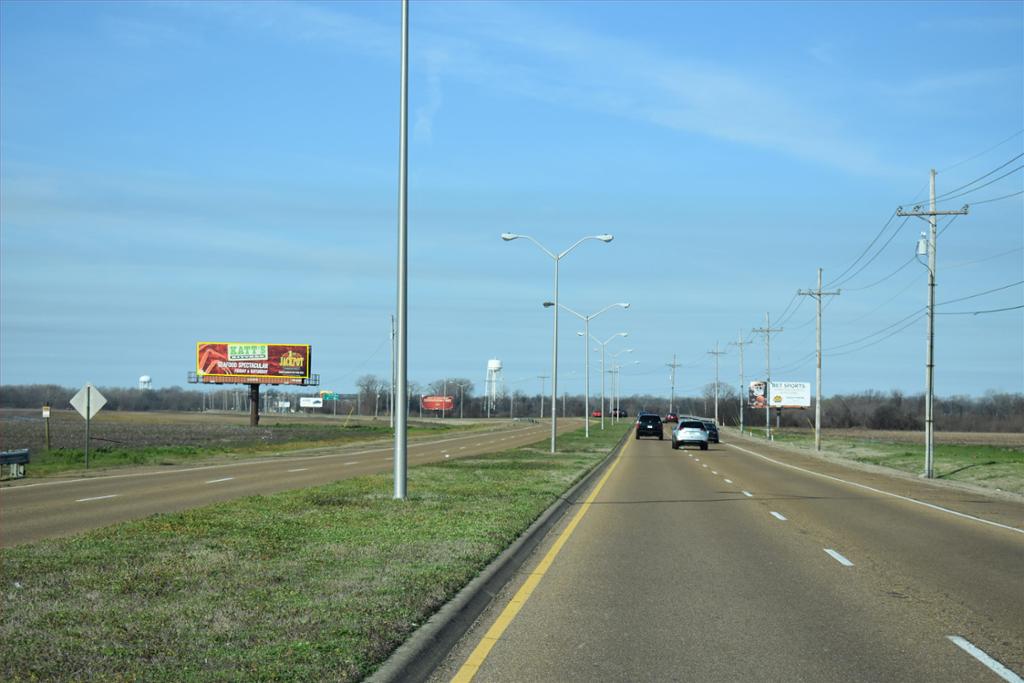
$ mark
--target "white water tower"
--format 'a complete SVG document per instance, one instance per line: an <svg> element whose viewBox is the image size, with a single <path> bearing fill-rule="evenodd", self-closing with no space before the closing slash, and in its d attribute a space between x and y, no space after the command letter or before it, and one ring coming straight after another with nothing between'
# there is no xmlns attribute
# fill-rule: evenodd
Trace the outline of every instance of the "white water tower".
<svg viewBox="0 0 1024 683"><path fill-rule="evenodd" d="M487 371L485 383L485 393L487 397L488 412L488 416L495 403L501 381L502 363L499 359L492 359L487 362Z"/></svg>
<svg viewBox="0 0 1024 683"><path fill-rule="evenodd" d="M148 375L143 375L139 377L138 384L138 388L141 390L148 390L152 388L152 378Z"/></svg>

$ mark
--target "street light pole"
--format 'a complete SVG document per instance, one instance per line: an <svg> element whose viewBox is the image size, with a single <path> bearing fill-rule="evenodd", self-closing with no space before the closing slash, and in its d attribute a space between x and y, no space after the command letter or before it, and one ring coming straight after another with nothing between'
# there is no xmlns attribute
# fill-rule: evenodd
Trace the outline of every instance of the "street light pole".
<svg viewBox="0 0 1024 683"><path fill-rule="evenodd" d="M620 332L613 335L603 342L591 336L589 337L600 346L601 352L601 365L602 387L601 412L601 430L604 430L605 406L605 372L605 346L617 337L628 337L628 332ZM582 335L585 333L577 333Z"/></svg>
<svg viewBox="0 0 1024 683"><path fill-rule="evenodd" d="M612 241L613 237L611 234L606 234L584 237L578 240L567 249L557 254L549 250L531 236L513 233L502 233L501 238L506 241L524 238L532 242L554 260L554 288L553 305L554 310L552 352L552 392L551 396L552 412L552 420L550 446L550 451L553 455L556 451L557 419L557 410L554 409L557 402L558 331L559 269L560 260L582 243L589 240L598 240L606 243Z"/></svg>
<svg viewBox="0 0 1024 683"><path fill-rule="evenodd" d="M617 424L619 410L618 391L619 381L617 372L618 372L617 358L620 354L633 352L633 348L621 350L612 355L613 365L615 375L613 391L613 401L612 414L613 424Z"/></svg>
<svg viewBox="0 0 1024 683"><path fill-rule="evenodd" d="M617 307L625 309L629 309L630 303L619 303L611 304L593 314L587 315L583 315L559 302L558 306L579 318L583 320L585 324L585 330L583 334L585 350L585 438L589 438L589 424L590 420L589 401L589 341L590 337L589 330L589 322L609 309ZM554 302L544 302L544 307L550 307L555 306Z"/></svg>
<svg viewBox="0 0 1024 683"><path fill-rule="evenodd" d="M407 396L408 388L407 365L407 332L408 238L407 211L408 123L408 19L409 5L408 0L403 0L402 4L400 121L399 200L397 311L397 344L396 375L398 382L396 401L401 407L395 421L393 466L394 470L394 486L393 499L406 499L407 467Z"/></svg>

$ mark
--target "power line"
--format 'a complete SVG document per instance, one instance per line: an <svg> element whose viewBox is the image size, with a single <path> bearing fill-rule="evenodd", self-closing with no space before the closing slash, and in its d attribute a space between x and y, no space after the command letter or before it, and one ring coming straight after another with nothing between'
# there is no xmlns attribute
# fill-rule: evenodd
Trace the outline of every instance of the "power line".
<svg viewBox="0 0 1024 683"><path fill-rule="evenodd" d="M962 185L942 193L936 196L936 201L946 198L953 194L978 182L1007 166L1024 156L1024 151L999 166L971 181Z"/></svg>
<svg viewBox="0 0 1024 683"><path fill-rule="evenodd" d="M831 347L825 350L829 352L849 346L854 345L878 335L889 330L894 327L915 316L919 316L923 313L923 309L919 308L903 318L885 327L858 339Z"/></svg>
<svg viewBox="0 0 1024 683"><path fill-rule="evenodd" d="M862 272L885 250L895 237L906 224L910 217L905 217L903 222L895 229L888 239L875 253L871 258L867 261L856 271L844 279L838 279L831 282L828 286L836 286L842 284L851 280Z"/></svg>
<svg viewBox="0 0 1024 683"><path fill-rule="evenodd" d="M934 304L937 306L963 301L975 298L1024 284L1024 280L1020 281L989 290L960 298Z"/></svg>
<svg viewBox="0 0 1024 683"><path fill-rule="evenodd" d="M945 266L948 269L954 269L988 261L1017 252L1024 251L1024 247L1019 247L1013 249L980 259L957 263L951 265Z"/></svg>
<svg viewBox="0 0 1024 683"><path fill-rule="evenodd" d="M937 315L978 315L994 313L1020 309L1024 308L1024 304L1010 307L994 309L974 311L954 312L938 312Z"/></svg>
<svg viewBox="0 0 1024 683"><path fill-rule="evenodd" d="M976 191L981 188L986 187L1024 168L1024 163L1023 165L1018 166L1004 174L988 182L971 189L965 191L951 196L946 196L941 199L936 199L937 202L944 202L961 197Z"/></svg>
<svg viewBox="0 0 1024 683"><path fill-rule="evenodd" d="M828 353L829 357L836 356L846 355L866 349L879 343L907 329L917 322L927 314L922 310L915 318L911 320L901 327L893 331L881 338L857 348L835 353Z"/></svg>
<svg viewBox="0 0 1024 683"><path fill-rule="evenodd" d="M898 268L889 274L873 283L862 287L854 288L848 288L848 291L862 291L871 288L888 280L903 270L908 265L916 260L916 257L911 257Z"/></svg>
<svg viewBox="0 0 1024 683"><path fill-rule="evenodd" d="M867 253L888 227L896 216L896 211L892 214L875 237L855 260L834 280L829 282L827 286L832 286L837 281L842 279Z"/></svg>
<svg viewBox="0 0 1024 683"><path fill-rule="evenodd" d="M1006 138L992 146L970 157L938 170L942 173L974 160L994 150L1018 136L1024 133L1024 129L1020 129Z"/></svg>
<svg viewBox="0 0 1024 683"><path fill-rule="evenodd" d="M971 202L972 206L976 206L982 204L998 201L1010 198L1024 194L1024 190L998 197L977 201Z"/></svg>

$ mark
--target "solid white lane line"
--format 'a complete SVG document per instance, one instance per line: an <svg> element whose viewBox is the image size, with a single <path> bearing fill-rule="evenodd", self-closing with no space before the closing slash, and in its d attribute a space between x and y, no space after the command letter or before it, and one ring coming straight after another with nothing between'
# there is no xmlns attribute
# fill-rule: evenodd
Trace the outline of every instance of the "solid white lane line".
<svg viewBox="0 0 1024 683"><path fill-rule="evenodd" d="M959 636L947 636L948 639L987 667L1002 679L1011 683L1023 683L1024 679L1011 670L965 639Z"/></svg>
<svg viewBox="0 0 1024 683"><path fill-rule="evenodd" d="M834 559L841 564L850 567L855 565L842 555L833 549L825 548L824 551Z"/></svg>
<svg viewBox="0 0 1024 683"><path fill-rule="evenodd" d="M729 479L725 479L725 482L731 484L733 483L733 481Z"/></svg>
<svg viewBox="0 0 1024 683"><path fill-rule="evenodd" d="M286 471L290 473L295 472L299 472L306 471L310 468L296 468L294 469L290 469Z"/></svg>
<svg viewBox="0 0 1024 683"><path fill-rule="evenodd" d="M227 477L218 479L212 480L211 480L204 482L207 484L218 483L232 480L235 478L233 477Z"/></svg>
<svg viewBox="0 0 1024 683"><path fill-rule="evenodd" d="M919 500L885 491L830 475L818 472L772 459L759 453L735 445L727 444L731 447L775 464L860 488L879 494L888 496L963 518L1019 533L1024 534L1024 529L1014 527L963 513Z"/></svg>
<svg viewBox="0 0 1024 683"><path fill-rule="evenodd" d="M777 519L781 521L787 521L787 518L781 514L775 511L771 511L770 514Z"/></svg>
<svg viewBox="0 0 1024 683"><path fill-rule="evenodd" d="M108 495L79 499L74 502L85 502L99 500L107 499L116 497L120 494L112 494Z"/></svg>
<svg viewBox="0 0 1024 683"><path fill-rule="evenodd" d="M752 497L752 494L749 492L745 490L743 490L742 493L747 497Z"/></svg>

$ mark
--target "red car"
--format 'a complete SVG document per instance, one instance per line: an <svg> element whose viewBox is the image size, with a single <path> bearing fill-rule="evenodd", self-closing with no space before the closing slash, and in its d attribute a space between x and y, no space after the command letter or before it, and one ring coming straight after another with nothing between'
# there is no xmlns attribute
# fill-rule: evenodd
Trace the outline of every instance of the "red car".
<svg viewBox="0 0 1024 683"><path fill-rule="evenodd" d="M600 409L595 409L592 413L592 417L597 418L603 417Z"/></svg>
<svg viewBox="0 0 1024 683"><path fill-rule="evenodd" d="M665 416L664 422L671 422L678 423L679 419L678 414L674 412L670 412Z"/></svg>

